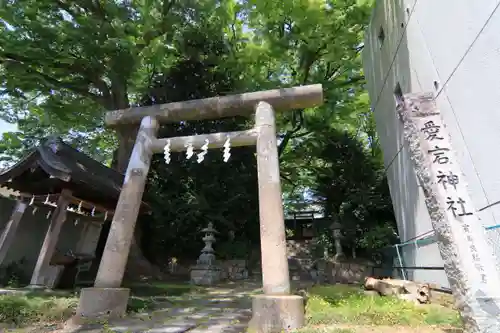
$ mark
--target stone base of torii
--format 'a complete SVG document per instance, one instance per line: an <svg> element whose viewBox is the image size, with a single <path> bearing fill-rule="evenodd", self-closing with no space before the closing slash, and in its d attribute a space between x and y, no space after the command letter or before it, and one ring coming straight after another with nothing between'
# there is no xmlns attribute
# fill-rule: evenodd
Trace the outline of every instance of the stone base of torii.
<svg viewBox="0 0 500 333"><path fill-rule="evenodd" d="M124 182L96 279L94 287L82 289L75 320L105 316L121 316L125 314L130 290L121 286L140 205L150 165L152 154L162 152L167 144L171 152L185 151L187 147L200 147L208 142L208 148L221 148L229 137L232 147L256 145L259 195L259 207L262 262L263 295L254 296L252 304L253 317L250 323L251 330L257 332L277 332L300 328L304 323L304 304L301 296L291 295L284 222L275 121L275 110L280 111L318 106L323 103L322 85L312 85L196 100L108 112L105 123L109 126L130 125L141 123L126 173ZM246 131L157 139L159 123L211 119L235 116L247 116L255 114L255 128Z"/></svg>

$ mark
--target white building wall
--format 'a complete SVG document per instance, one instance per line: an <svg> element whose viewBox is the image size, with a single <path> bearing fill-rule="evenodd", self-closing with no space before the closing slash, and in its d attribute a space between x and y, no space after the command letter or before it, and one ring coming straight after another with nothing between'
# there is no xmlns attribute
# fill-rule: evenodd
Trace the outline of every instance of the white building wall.
<svg viewBox="0 0 500 333"><path fill-rule="evenodd" d="M496 150L500 150L500 8L500 0L378 0L374 9L370 26L366 34L363 57L369 92L383 149L389 184L401 240L405 242L432 230L422 191L418 184L402 135L402 128L396 114L395 88L399 85L403 93L416 92L434 92L451 137L452 143L469 186L470 195L484 226L494 226L500 223L500 204L494 205L500 198L500 165L497 161ZM401 248L406 266L443 266L436 242L418 247L412 243ZM449 286L444 271L414 270L409 272L409 278ZM497 257L500 257L500 229L486 231L498 249Z"/></svg>

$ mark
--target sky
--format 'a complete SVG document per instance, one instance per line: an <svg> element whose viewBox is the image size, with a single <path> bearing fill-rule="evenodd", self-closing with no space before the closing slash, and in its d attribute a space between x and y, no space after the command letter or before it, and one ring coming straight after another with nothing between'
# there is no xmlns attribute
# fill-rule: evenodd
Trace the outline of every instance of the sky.
<svg viewBox="0 0 500 333"><path fill-rule="evenodd" d="M13 131L17 130L17 126L12 124L7 123L4 121L0 119L0 141L2 137L2 134L5 132ZM8 166L7 165L7 164L0 162L0 170Z"/></svg>
<svg viewBox="0 0 500 333"><path fill-rule="evenodd" d="M12 124L7 123L4 121L0 119L0 136L5 132L13 131L17 130L17 126Z"/></svg>

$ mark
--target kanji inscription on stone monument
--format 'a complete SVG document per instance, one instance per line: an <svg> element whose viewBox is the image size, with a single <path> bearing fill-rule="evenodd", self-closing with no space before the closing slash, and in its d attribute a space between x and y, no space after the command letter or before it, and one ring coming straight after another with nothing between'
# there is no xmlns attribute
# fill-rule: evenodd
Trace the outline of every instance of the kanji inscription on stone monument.
<svg viewBox="0 0 500 333"><path fill-rule="evenodd" d="M459 197L455 199L455 198L451 197L447 197L447 210L451 212L453 212L452 213L454 217L472 215L473 213L467 210L466 207L466 202L463 198Z"/></svg>
<svg viewBox="0 0 500 333"><path fill-rule="evenodd" d="M438 187L439 194L446 198L446 212L452 216L456 223L461 224L464 236L468 246L470 256L482 283L486 283L487 279L484 273L484 266L481 262L482 260L475 245L475 240L469 228L469 223L473 223L480 224L473 212L465 184L459 181L460 170L451 150L451 145L440 115L434 115L424 116L420 115L420 117L414 117L413 120L420 129L419 134L423 146L428 145L427 153L431 161L430 165L431 169L435 168L435 177L434 181L442 186ZM438 146L431 142L437 139L441 140ZM469 221L463 218L474 216L474 221Z"/></svg>
<svg viewBox="0 0 500 333"><path fill-rule="evenodd" d="M441 184L446 191L450 185L452 187L456 190L459 183L459 176L455 174L453 174L450 170L447 174L441 170L436 171L438 172L437 178L438 180L438 184Z"/></svg>
<svg viewBox="0 0 500 333"><path fill-rule="evenodd" d="M443 140L444 138L439 134L441 127L440 125L435 125L433 121L427 121L421 129L422 132L425 133L426 137L425 139L430 141L435 140Z"/></svg>
<svg viewBox="0 0 500 333"><path fill-rule="evenodd" d="M432 149L428 149L428 153L432 155L432 163L437 164L441 164L441 165L450 163L449 162L449 160L448 153L450 149L446 147L441 147L437 145Z"/></svg>
<svg viewBox="0 0 500 333"><path fill-rule="evenodd" d="M423 189L430 217L437 236L439 248L443 259L446 273L455 296L459 301L459 308L466 327L466 332L483 332L487 333L500 332L500 285L496 282L499 278L499 272L495 264L492 250L489 246L485 234L468 193L466 183L452 148L448 133L431 94L409 94L404 96L398 107L398 114L403 122L405 139L408 143L416 174Z"/></svg>

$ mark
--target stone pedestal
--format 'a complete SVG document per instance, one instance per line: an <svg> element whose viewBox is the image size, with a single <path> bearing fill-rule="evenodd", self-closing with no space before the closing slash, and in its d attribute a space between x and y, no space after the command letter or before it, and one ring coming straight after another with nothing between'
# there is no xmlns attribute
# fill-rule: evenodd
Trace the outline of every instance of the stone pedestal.
<svg viewBox="0 0 500 333"><path fill-rule="evenodd" d="M130 290L126 288L85 288L81 290L79 303L76 312L75 320L80 321L84 321L87 319L93 319L101 317L114 318L123 316L126 312Z"/></svg>
<svg viewBox="0 0 500 333"><path fill-rule="evenodd" d="M45 286L52 289L52 288L56 288L58 284L65 267L61 265L58 265L54 266L49 266L47 270L47 274L45 282Z"/></svg>
<svg viewBox="0 0 500 333"><path fill-rule="evenodd" d="M252 310L253 316L249 324L249 333L268 333L281 332L299 329L304 326L305 320L304 302L302 297L297 295L255 295L252 300Z"/></svg>
<svg viewBox="0 0 500 333"><path fill-rule="evenodd" d="M50 265L44 269L38 275L37 283L28 285L28 288L33 289L55 289L58 284L64 270L64 266L58 265Z"/></svg>
<svg viewBox="0 0 500 333"><path fill-rule="evenodd" d="M191 279L191 283L198 285L207 285L209 286L217 284L221 279L221 268L216 266L202 265L197 265L192 267L191 268L190 275Z"/></svg>

